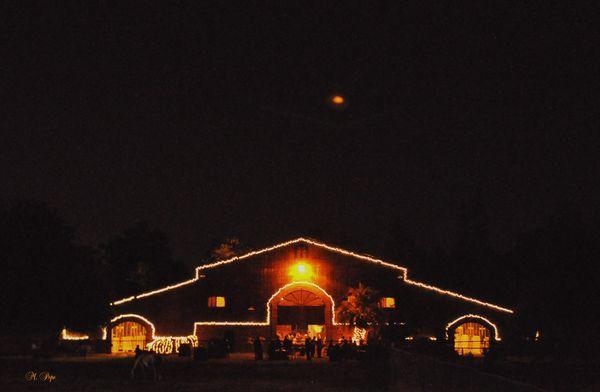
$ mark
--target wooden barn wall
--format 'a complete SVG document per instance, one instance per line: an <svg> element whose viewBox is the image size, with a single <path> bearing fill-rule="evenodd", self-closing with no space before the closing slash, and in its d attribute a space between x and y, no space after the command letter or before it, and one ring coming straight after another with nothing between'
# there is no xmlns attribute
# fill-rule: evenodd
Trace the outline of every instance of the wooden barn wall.
<svg viewBox="0 0 600 392"><path fill-rule="evenodd" d="M313 281L331 295L338 305L344 298L348 289L362 283L377 290L381 296L395 297L396 309L387 311L391 322L405 322L410 329L419 332L440 336L448 322L462 315L472 313L484 316L504 327L509 319L509 315L481 306L407 284L401 279L402 271L393 269L310 245L299 246L292 245L269 252L200 272L206 276L192 284L113 307L114 314L133 313L142 315L153 322L159 335L187 335L192 333L194 321L266 321L266 301L281 287L293 281L289 273L292 267L300 260L310 265L314 273ZM226 308L208 308L208 296L225 296ZM199 327L208 330L216 327Z"/></svg>

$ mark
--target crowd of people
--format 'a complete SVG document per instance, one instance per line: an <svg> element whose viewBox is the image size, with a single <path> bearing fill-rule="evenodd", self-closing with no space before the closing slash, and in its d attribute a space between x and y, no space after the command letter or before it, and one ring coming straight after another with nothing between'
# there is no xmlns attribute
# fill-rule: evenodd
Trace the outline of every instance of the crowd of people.
<svg viewBox="0 0 600 392"><path fill-rule="evenodd" d="M308 334L302 335L297 333L285 335L283 339L277 335L268 342L267 353L269 360L283 360L291 358L304 357L310 362L314 358L322 358L326 356L332 361L337 361L354 358L365 344L363 340L356 344L342 336L340 339L336 340L331 339L327 342L319 335L313 337ZM263 338L257 335L253 340L254 351L256 360L264 360Z"/></svg>

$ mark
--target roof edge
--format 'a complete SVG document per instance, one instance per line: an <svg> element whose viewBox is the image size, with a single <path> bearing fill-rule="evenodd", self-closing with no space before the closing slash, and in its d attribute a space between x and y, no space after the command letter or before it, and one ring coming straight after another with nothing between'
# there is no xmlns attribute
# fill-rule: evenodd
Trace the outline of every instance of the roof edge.
<svg viewBox="0 0 600 392"><path fill-rule="evenodd" d="M515 312L511 309L473 298L448 290L424 283L412 280L408 278L408 268L369 256L353 252L337 247L332 246L304 237L298 237L298 238L280 243L266 248L249 252L242 255L199 266L195 268L195 273L194 278L171 285L162 288L117 300L109 304L112 306L119 305L133 300L142 298L157 294L193 283L203 277L200 271L210 269L242 260L294 244L301 243L305 243L348 256L354 257L359 259L401 271L404 282L411 285L469 302L495 310L512 314Z"/></svg>

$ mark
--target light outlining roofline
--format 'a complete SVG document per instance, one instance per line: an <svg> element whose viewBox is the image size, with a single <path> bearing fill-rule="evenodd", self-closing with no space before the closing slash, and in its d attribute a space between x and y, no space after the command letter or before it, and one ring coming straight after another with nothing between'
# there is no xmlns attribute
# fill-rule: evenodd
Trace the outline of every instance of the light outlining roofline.
<svg viewBox="0 0 600 392"><path fill-rule="evenodd" d="M446 295L461 299L462 300L470 302L499 311L508 313L513 314L514 312L513 310L490 303L447 290L442 289L434 286L419 282L408 279L407 272L405 272L403 280L407 283L415 286L430 290Z"/></svg>
<svg viewBox="0 0 600 392"><path fill-rule="evenodd" d="M335 252L372 262L388 267L406 272L407 269L398 265L386 262L382 260L348 251L341 248L334 247L308 239L301 237L296 239L278 244L271 247L261 249L257 251L253 251L243 255L212 263L203 265L196 267L196 280L201 276L200 271L206 269L212 268L248 258L260 254L268 252L290 245L302 242L329 250Z"/></svg>
<svg viewBox="0 0 600 392"><path fill-rule="evenodd" d="M377 264L397 270L402 271L403 280L408 284L422 288L470 302L499 311L514 314L513 310L474 298L470 297L434 286L412 280L408 278L408 269L379 259L345 250L344 249L317 242L303 237L302 237L269 247L247 253L243 255L196 267L195 272L195 277L192 279L151 291L128 297L112 302L111 306L119 305L137 299L146 297L157 294L193 283L199 280L202 276L201 271L232 263L236 261L245 259L290 245L298 243L305 243L345 255L350 256Z"/></svg>
<svg viewBox="0 0 600 392"><path fill-rule="evenodd" d="M115 301L110 304L112 306L117 305L137 299L142 298L160 293L166 291L187 285L193 283L199 279L194 278L189 280L188 280L172 285L166 286L162 288L132 296Z"/></svg>
<svg viewBox="0 0 600 392"><path fill-rule="evenodd" d="M448 333L450 328L462 320L467 319L479 319L484 321L488 324L491 325L494 331L494 339L497 341L501 341L501 339L497 326L492 322L488 319L482 316L473 314L468 314L461 316L454 320L448 323L445 328L445 336L447 341L450 338Z"/></svg>
<svg viewBox="0 0 600 392"><path fill-rule="evenodd" d="M316 284L308 281L296 281L287 284L278 289L269 299L266 303L266 316L265 321L259 321L255 322L247 321L199 321L194 323L194 330L193 334L197 336L197 326L269 326L271 319L271 302L284 291L294 286L309 286L316 289L326 296L331 301L331 321L332 325L341 325L335 321L335 302L332 296L322 288Z"/></svg>

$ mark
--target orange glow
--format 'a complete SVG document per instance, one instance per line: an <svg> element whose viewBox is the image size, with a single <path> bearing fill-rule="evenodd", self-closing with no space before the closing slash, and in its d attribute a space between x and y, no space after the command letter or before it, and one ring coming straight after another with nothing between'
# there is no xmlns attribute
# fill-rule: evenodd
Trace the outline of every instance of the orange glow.
<svg viewBox="0 0 600 392"><path fill-rule="evenodd" d="M293 279L295 281L301 281L312 280L313 274L312 267L308 264L304 262L300 262L292 266L289 274Z"/></svg>
<svg viewBox="0 0 600 392"><path fill-rule="evenodd" d="M361 341L366 341L367 334L367 330L363 328L355 327L354 327L352 339L351 339L356 345L360 345Z"/></svg>
<svg viewBox="0 0 600 392"><path fill-rule="evenodd" d="M275 299L285 290L296 285L300 287L305 286L311 287L317 290L327 297L331 302L331 325L342 325L341 323L337 323L335 319L335 301L324 289L314 283L307 281L301 281L299 282L292 282L285 285L276 291L269 299L266 304L267 315L264 322L248 321L199 321L194 323L194 330L193 335L197 335L197 328L204 325L213 326L266 326L270 325L271 319L271 302Z"/></svg>
<svg viewBox="0 0 600 392"><path fill-rule="evenodd" d="M209 307L213 307L222 308L226 306L226 301L225 297L221 296L212 296L208 298L208 305Z"/></svg>
<svg viewBox="0 0 600 392"><path fill-rule="evenodd" d="M513 310L480 300L434 286L409 279L407 268L368 256L363 255L301 237L296 239L288 241L269 247L254 251L228 259L196 267L196 276L191 279L155 290L128 297L113 302L109 305L115 306L141 298L151 296L157 294L193 283L203 277L201 270L209 269L250 258L250 257L261 254L287 246L298 243L304 243L312 245L341 254L349 256L393 269L401 271L402 275L401 277L405 283L436 292L436 293L452 297L502 312L513 314Z"/></svg>
<svg viewBox="0 0 600 392"><path fill-rule="evenodd" d="M148 349L153 350L160 354L168 354L176 352L181 344L191 343L193 347L198 347L198 340L195 332L195 326L194 329L194 335L184 336L157 336L154 324L144 317L137 314L123 314L111 319L111 323L115 323L122 319L138 319L150 326L152 341L146 345Z"/></svg>
<svg viewBox="0 0 600 392"><path fill-rule="evenodd" d="M193 347L198 347L198 339L195 335L191 335L186 337L158 337L148 344L147 347L150 350L155 352L159 354L167 354L178 353L179 349L182 344L189 344Z"/></svg>
<svg viewBox="0 0 600 392"><path fill-rule="evenodd" d="M490 347L490 331L481 324L473 322L468 322L459 325L455 330L454 339L454 346L455 350L459 355L464 356L470 355L476 357L482 357Z"/></svg>
<svg viewBox="0 0 600 392"><path fill-rule="evenodd" d="M345 100L344 97L343 97L339 95L334 95L331 100L334 104L339 105L340 105L344 104Z"/></svg>
<svg viewBox="0 0 600 392"><path fill-rule="evenodd" d="M391 297L382 297L379 302L379 306L382 308L395 308L395 298Z"/></svg>
<svg viewBox="0 0 600 392"><path fill-rule="evenodd" d="M128 352L133 352L138 347L143 350L146 345L147 332L145 326L135 321L125 321L111 327L111 353Z"/></svg>

